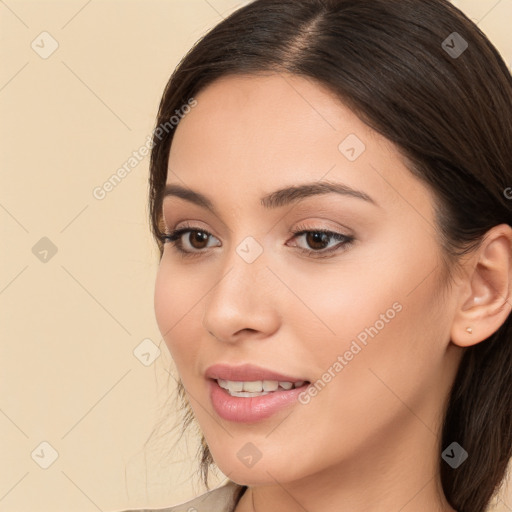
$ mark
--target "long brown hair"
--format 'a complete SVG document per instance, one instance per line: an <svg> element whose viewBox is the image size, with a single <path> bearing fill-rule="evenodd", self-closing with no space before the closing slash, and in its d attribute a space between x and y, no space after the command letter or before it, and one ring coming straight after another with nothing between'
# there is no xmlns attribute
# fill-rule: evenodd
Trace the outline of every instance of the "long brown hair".
<svg viewBox="0 0 512 512"><path fill-rule="evenodd" d="M512 183L512 77L499 53L477 26L446 0L257 0L233 13L207 33L184 57L168 81L159 107L157 126L162 125L204 88L218 78L232 74L273 73L291 73L311 79L331 90L368 125L394 143L410 163L409 169L434 191L437 204L437 226L447 263L457 263L458 256L475 247L490 228L501 223L512 224L511 203L505 192ZM442 447L456 441L469 453L468 460L454 470L439 457L442 486L448 501L458 512L483 512L503 481L512 452L512 329L510 315L497 332L484 341L466 349L451 391L442 430ZM162 193L166 184L168 159L174 129L154 136L151 156L149 201L151 229L162 257ZM204 483L208 489L208 470L214 461L203 436L200 448L200 463ZM177 393L187 411L185 426L192 421L193 415L180 380Z"/></svg>

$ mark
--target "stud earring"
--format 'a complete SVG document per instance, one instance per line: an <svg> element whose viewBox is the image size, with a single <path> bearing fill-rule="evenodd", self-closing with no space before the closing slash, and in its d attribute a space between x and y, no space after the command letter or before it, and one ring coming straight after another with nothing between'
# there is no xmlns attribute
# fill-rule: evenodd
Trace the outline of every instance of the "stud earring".
<svg viewBox="0 0 512 512"><path fill-rule="evenodd" d="M470 335L473 331L471 327L467 327L466 330Z"/></svg>

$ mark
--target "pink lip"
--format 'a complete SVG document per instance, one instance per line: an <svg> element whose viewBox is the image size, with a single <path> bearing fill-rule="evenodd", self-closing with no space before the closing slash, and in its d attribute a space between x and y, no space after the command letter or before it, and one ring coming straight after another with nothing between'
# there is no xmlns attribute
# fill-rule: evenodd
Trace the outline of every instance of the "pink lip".
<svg viewBox="0 0 512 512"><path fill-rule="evenodd" d="M279 390L262 396L248 397L238 397L232 396L224 389L219 386L216 380L208 380L210 399L217 414L225 420L242 423L253 423L268 418L280 410L293 404L297 404L299 394L303 392L310 384L307 382L301 387L288 390Z"/></svg>
<svg viewBox="0 0 512 512"><path fill-rule="evenodd" d="M205 375L208 379L210 399L217 414L225 420L243 423L252 423L269 417L283 408L297 402L299 394L305 390L310 384L309 380L286 375L251 364L247 364L236 366L231 366L227 364L216 364L207 368ZM288 390L280 389L262 396L248 397L240 397L232 396L224 389L219 386L216 379L235 381L259 381L270 380L282 382L294 382L305 381L301 387Z"/></svg>
<svg viewBox="0 0 512 512"><path fill-rule="evenodd" d="M283 382L290 382L294 383L300 381L306 381L306 378L299 378L288 376L257 366L249 364L246 364L238 366L232 366L225 364L216 364L207 368L205 375L207 378L228 380L235 381L256 381L271 380Z"/></svg>

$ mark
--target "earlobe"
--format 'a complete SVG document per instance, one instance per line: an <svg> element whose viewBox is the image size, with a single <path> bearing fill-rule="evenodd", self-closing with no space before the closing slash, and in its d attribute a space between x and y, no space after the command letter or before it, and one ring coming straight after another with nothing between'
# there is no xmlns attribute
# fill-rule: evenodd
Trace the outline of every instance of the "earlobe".
<svg viewBox="0 0 512 512"><path fill-rule="evenodd" d="M461 285L459 303L452 326L451 339L454 344L463 347L472 346L488 338L501 327L509 315L512 307L512 228L506 224L502 224L494 227L486 233L482 243L475 253L465 264L466 277Z"/></svg>

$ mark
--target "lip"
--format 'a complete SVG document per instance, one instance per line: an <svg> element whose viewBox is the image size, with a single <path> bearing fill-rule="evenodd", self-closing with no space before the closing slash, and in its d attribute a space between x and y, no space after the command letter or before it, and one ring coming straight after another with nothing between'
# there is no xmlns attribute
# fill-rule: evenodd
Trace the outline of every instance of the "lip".
<svg viewBox="0 0 512 512"><path fill-rule="evenodd" d="M209 395L215 412L222 418L229 421L244 423L253 423L268 418L282 409L297 403L299 395L310 385L309 379L287 375L262 367L250 364L234 366L227 364L216 364L206 368L205 375L209 380ZM268 380L293 383L305 381L301 387L288 390L277 390L262 396L246 397L231 396L227 391L219 386L217 379L236 381L261 381Z"/></svg>
<svg viewBox="0 0 512 512"><path fill-rule="evenodd" d="M238 397L232 396L224 389L219 386L216 380L210 378L208 381L210 399L216 413L222 418L229 421L241 423L254 423L270 417L274 414L283 409L299 403L298 397L310 384L306 381L302 387L286 390L280 390L272 392L266 395L251 397Z"/></svg>
<svg viewBox="0 0 512 512"><path fill-rule="evenodd" d="M234 381L255 381L272 380L282 382L289 382L310 381L303 377L298 377L288 376L256 365L248 364L233 366L226 364L216 364L207 368L205 374L206 377L214 380L219 379Z"/></svg>

